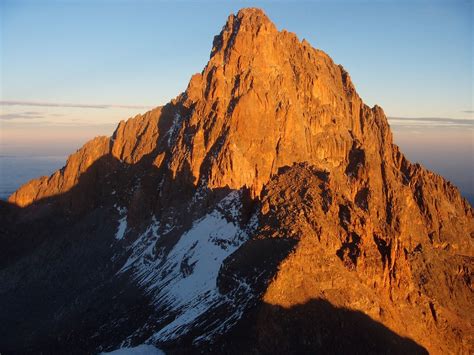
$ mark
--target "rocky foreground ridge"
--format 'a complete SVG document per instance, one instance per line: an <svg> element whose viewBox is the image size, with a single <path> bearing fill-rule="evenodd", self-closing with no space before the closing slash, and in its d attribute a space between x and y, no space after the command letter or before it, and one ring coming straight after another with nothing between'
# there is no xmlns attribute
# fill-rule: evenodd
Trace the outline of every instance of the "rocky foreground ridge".
<svg viewBox="0 0 474 355"><path fill-rule="evenodd" d="M112 137L96 137L70 156L64 168L49 176L30 181L12 195L0 214L0 303L7 306L0 311L0 352L63 352L88 353L151 342L169 353L312 353L316 352L405 353L473 353L474 315L472 272L474 257L474 211L450 182L408 161L394 143L383 109L364 105L346 71L323 52L288 31L279 31L260 9L243 9L228 19L220 34L214 38L210 59L203 72L192 77L186 91L166 105L120 123Z"/></svg>

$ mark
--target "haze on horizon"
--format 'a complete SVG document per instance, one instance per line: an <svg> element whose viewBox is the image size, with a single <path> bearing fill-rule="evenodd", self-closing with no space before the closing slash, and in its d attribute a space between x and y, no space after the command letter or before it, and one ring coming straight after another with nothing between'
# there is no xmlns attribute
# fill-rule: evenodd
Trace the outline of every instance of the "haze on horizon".
<svg viewBox="0 0 474 355"><path fill-rule="evenodd" d="M361 97L369 105L379 104L389 117L396 142L411 160L420 162L454 182L466 196L474 195L473 114L472 1L322 1L310 2L288 1L237 1L224 3L215 1L122 1L112 4L108 1L13 1L4 0L0 3L1 29L0 156L56 156L53 163L40 162L40 169L24 169L16 159L0 159L0 178L20 184L39 173L46 174L61 166L64 158L92 137L99 135L110 135L118 122L167 102L185 89L191 75L202 70L209 57L213 36L219 32L227 15L243 7L262 7L280 29L290 29L301 39L306 38L312 46L323 50L347 69Z"/></svg>

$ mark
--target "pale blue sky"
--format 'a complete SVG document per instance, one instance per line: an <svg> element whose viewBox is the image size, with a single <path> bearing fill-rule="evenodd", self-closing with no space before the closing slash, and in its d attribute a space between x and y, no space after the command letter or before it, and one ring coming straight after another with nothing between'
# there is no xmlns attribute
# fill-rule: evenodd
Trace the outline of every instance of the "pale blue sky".
<svg viewBox="0 0 474 355"><path fill-rule="evenodd" d="M472 1L263 1L65 1L16 1L1 0L2 76L2 100L135 105L153 106L165 103L184 89L191 75L201 70L208 59L213 37L221 28L229 14L244 6L258 6L263 8L280 29L285 28L310 41L312 45L325 51L349 71L361 96L369 105L380 104L390 116L429 117L470 117L465 111L472 110L473 59L472 54Z"/></svg>

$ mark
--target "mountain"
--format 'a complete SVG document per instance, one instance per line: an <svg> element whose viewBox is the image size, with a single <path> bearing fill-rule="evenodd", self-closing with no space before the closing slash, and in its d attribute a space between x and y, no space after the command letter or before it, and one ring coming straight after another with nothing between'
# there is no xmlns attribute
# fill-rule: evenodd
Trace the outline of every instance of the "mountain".
<svg viewBox="0 0 474 355"><path fill-rule="evenodd" d="M418 165L410 163L395 144L382 108L366 106L358 95L348 73L326 54L288 31L279 31L260 9L244 9L229 17L213 44L209 62L200 74L193 75L185 92L166 105L120 123L111 137L96 137L68 158L66 165L51 176L29 181L0 206L0 301L3 306L0 315L0 350L5 353L94 353L151 343L168 353L385 353L472 353L474 314L472 272L474 257L474 211L450 182Z"/></svg>

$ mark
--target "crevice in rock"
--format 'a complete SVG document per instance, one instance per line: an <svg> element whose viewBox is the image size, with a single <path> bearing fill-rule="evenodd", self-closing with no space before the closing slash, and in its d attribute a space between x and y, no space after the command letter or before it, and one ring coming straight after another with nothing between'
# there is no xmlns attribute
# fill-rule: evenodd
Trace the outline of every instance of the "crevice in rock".
<svg viewBox="0 0 474 355"><path fill-rule="evenodd" d="M349 208L345 205L341 205L343 204L339 205L339 213L338 213L340 224L347 232L349 226L351 222L351 214Z"/></svg>
<svg viewBox="0 0 474 355"><path fill-rule="evenodd" d="M392 222L393 218L393 213L392 211L393 207L391 198L387 201L386 206L386 221L389 226Z"/></svg>
<svg viewBox="0 0 474 355"><path fill-rule="evenodd" d="M425 213L426 210L424 202L424 196L423 189L420 183L415 186L414 195L414 197L417 204L419 208L422 213Z"/></svg>
<svg viewBox="0 0 474 355"><path fill-rule="evenodd" d="M370 192L369 188L365 187L360 190L357 193L355 197L355 202L357 206L365 211L368 211L369 206L368 205L368 201L370 193Z"/></svg>
<svg viewBox="0 0 474 355"><path fill-rule="evenodd" d="M232 32L227 42L226 47L224 50L224 58L226 62L228 61L231 51L235 41L235 39L239 31L241 23L239 19L235 16L234 19L232 26Z"/></svg>
<svg viewBox="0 0 474 355"><path fill-rule="evenodd" d="M414 248L413 253L421 253L422 251L422 246L420 243Z"/></svg>
<svg viewBox="0 0 474 355"><path fill-rule="evenodd" d="M320 184L319 187L321 188L321 192L320 195L322 199L322 209L324 213L327 213L332 203L332 195L330 189L325 185L327 184Z"/></svg>
<svg viewBox="0 0 474 355"><path fill-rule="evenodd" d="M436 323L437 321L437 314L433 303L430 300L429 305L429 307L433 318Z"/></svg>
<svg viewBox="0 0 474 355"><path fill-rule="evenodd" d="M345 170L345 174L350 177L354 177L358 175L359 169L363 167L365 163L365 154L364 150L356 146L356 145L355 141L351 150L349 153L349 162Z"/></svg>
<svg viewBox="0 0 474 355"><path fill-rule="evenodd" d="M237 92L239 88L241 80L240 74L237 74L235 78L234 85L231 91L231 96L229 104L226 112L227 116L231 116L234 110L234 109L238 102L240 98L241 97L237 95Z"/></svg>
<svg viewBox="0 0 474 355"><path fill-rule="evenodd" d="M351 233L347 235L345 240L342 244L341 248L337 250L336 254L341 260L348 269L353 270L357 265L357 260L361 253L359 245L361 239L359 235L352 231Z"/></svg>
<svg viewBox="0 0 474 355"><path fill-rule="evenodd" d="M379 252L381 256L382 263L384 268L388 261L388 264L392 263L391 262L391 243L386 241L380 237L376 234L373 235L373 236L375 244L376 244Z"/></svg>

